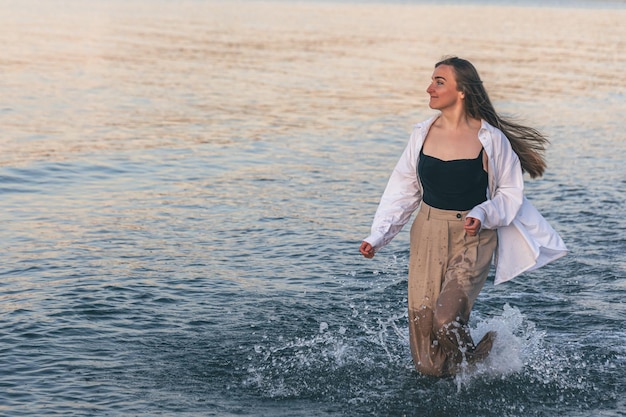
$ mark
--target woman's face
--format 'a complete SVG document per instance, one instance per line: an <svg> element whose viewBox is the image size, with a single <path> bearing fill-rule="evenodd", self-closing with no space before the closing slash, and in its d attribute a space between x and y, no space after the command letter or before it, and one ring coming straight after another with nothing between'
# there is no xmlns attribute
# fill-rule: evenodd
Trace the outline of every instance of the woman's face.
<svg viewBox="0 0 626 417"><path fill-rule="evenodd" d="M431 84L429 86L426 91L430 96L430 100L429 105L432 109L441 110L459 105L462 105L464 94L458 90L453 67L448 65L439 65L433 72Z"/></svg>

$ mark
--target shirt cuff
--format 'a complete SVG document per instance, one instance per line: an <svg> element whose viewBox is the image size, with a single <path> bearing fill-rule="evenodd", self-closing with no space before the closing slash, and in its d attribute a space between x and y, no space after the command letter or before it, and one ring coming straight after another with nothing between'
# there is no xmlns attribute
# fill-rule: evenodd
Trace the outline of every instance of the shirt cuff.
<svg viewBox="0 0 626 417"><path fill-rule="evenodd" d="M478 219L481 223L481 229L484 227L485 213L483 209L479 207L474 207L466 216L466 217L470 217Z"/></svg>
<svg viewBox="0 0 626 417"><path fill-rule="evenodd" d="M382 247L383 246L385 245L382 244L384 236L383 235L378 233L374 233L363 240L367 242L374 248L375 252L376 251Z"/></svg>

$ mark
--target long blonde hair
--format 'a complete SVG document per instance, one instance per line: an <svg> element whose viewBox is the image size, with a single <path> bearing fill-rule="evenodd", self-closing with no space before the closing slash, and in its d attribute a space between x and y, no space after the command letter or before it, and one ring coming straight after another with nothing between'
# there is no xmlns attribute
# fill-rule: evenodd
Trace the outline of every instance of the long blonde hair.
<svg viewBox="0 0 626 417"><path fill-rule="evenodd" d="M528 173L533 178L540 177L544 172L547 166L543 154L549 141L544 135L535 129L518 123L498 115L492 104L475 67L467 60L456 57L450 57L444 59L436 64L435 68L441 65L448 65L454 68L458 90L463 92L465 96L465 111L469 117L486 120L490 124L500 129L508 139L514 151L519 157L523 171Z"/></svg>

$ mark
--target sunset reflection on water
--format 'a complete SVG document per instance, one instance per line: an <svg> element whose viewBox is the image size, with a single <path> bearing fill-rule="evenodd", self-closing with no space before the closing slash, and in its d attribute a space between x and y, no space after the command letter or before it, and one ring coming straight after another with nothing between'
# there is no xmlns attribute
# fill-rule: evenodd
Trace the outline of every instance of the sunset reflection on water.
<svg viewBox="0 0 626 417"><path fill-rule="evenodd" d="M310 130L338 136L378 121L372 128L384 131L388 120L406 120L405 129L428 113L425 90L434 63L445 54L456 54L471 59L478 67L495 103L543 124L547 109L560 103L618 95L618 105L626 87L624 10L595 10L492 6L487 9L473 6L323 4L254 2L158 2L158 7L148 7L148 2L70 2L63 8L25 2L11 5L11 12L0 15L0 35L4 42L0 68L3 74L2 145L1 165L19 165L33 159L64 159L72 155L112 149L136 150L163 147L185 147L195 143L227 144L297 135ZM594 113L594 105L587 109L558 109L563 120L578 120L580 111ZM445 22L454 22L454 30L441 30Z"/></svg>

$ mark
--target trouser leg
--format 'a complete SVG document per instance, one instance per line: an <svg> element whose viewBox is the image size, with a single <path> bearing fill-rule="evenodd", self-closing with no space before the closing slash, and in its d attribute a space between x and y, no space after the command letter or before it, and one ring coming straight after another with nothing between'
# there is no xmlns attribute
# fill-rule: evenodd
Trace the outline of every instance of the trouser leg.
<svg viewBox="0 0 626 417"><path fill-rule="evenodd" d="M464 361L471 363L483 358L488 354L490 347L483 345L483 350L480 354L476 351L477 347L470 334L468 324L473 303L481 290L488 275L491 261L497 238L495 232L490 230L485 230L475 237L459 236L450 239L454 244L450 246L456 249L452 253L445 275L443 286L436 302L433 322L435 335L439 344L449 359L448 364L451 374ZM491 343L492 339L483 341Z"/></svg>
<svg viewBox="0 0 626 417"><path fill-rule="evenodd" d="M447 358L446 369L446 373L454 373L454 368L463 361L465 353L474 351L474 344L470 334L468 325L470 313L469 308L469 300L464 291L460 288L451 286L447 286L438 298L434 314L433 325L433 330L439 346Z"/></svg>
<svg viewBox="0 0 626 417"><path fill-rule="evenodd" d="M414 364L419 372L427 375L442 376L446 356L436 342L433 326L435 303L440 291L446 260L446 251L432 250L433 247L441 248L447 246L447 231L439 230L436 224L428 221L428 213L421 208L411 228L411 243L409 267L408 298L409 332L411 351Z"/></svg>
<svg viewBox="0 0 626 417"><path fill-rule="evenodd" d="M473 360L479 357L467 326L472 306L486 279L496 243L495 231L485 230L478 237L469 238L465 236L462 219L438 212L432 217L430 208L420 209L411 229L411 244L409 268L409 329L412 357L417 370L422 373L430 375L443 376L455 373L463 359ZM488 353L490 346L484 344L482 349ZM440 215L445 219L435 218Z"/></svg>

